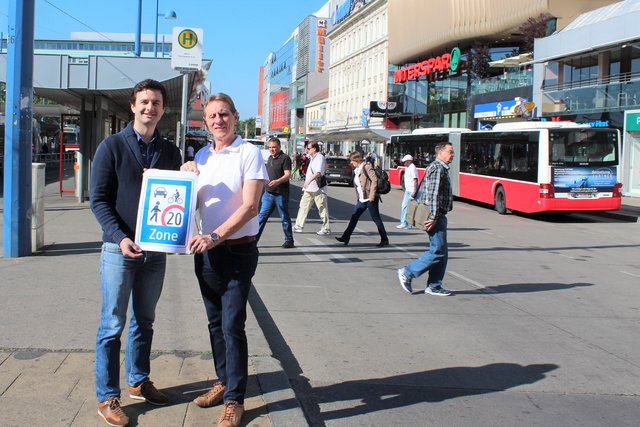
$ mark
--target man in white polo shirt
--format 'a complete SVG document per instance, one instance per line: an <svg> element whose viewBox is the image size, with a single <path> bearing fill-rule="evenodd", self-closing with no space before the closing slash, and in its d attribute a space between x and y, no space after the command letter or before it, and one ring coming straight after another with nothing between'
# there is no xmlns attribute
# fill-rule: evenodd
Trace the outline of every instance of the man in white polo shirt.
<svg viewBox="0 0 640 427"><path fill-rule="evenodd" d="M407 208L410 200L416 198L418 187L418 175L416 167L413 163L413 156L407 154L401 160L404 164L406 169L403 178L403 180L405 191L401 207L400 224L395 227L399 229L409 229L413 227L408 223L406 218Z"/></svg>
<svg viewBox="0 0 640 427"><path fill-rule="evenodd" d="M248 376L248 349L245 331L246 306L252 278L258 264L258 254L256 237L259 227L257 215L263 187L268 180L268 175L259 149L236 135L234 131L238 116L234 103L228 95L218 94L209 97L204 109L204 118L208 128L214 138L214 142L196 154L195 161L185 163L180 170L198 172L198 207L200 215L200 234L189 240L188 247L194 254L195 268L208 320L208 328L217 379L209 391L195 399L194 403L201 407L210 407L224 401L224 407L218 423L218 427L235 427L240 425L244 409L244 399Z"/></svg>
<svg viewBox="0 0 640 427"><path fill-rule="evenodd" d="M302 233L312 202L316 205L322 224L321 229L315 233L321 235L327 235L331 234L329 215L328 209L327 184L319 185L321 178L325 175L326 165L325 157L320 153L319 144L316 142L306 142L306 149L311 158L305 177L305 181L303 185L303 191L295 224L292 230L297 233Z"/></svg>

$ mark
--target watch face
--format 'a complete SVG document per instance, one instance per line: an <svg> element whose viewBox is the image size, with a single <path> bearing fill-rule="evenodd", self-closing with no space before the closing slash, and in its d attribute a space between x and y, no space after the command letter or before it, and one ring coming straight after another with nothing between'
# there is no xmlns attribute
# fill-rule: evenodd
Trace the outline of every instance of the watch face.
<svg viewBox="0 0 640 427"><path fill-rule="evenodd" d="M212 232L210 235L212 239L214 242L219 240L219 236L216 234L218 233Z"/></svg>

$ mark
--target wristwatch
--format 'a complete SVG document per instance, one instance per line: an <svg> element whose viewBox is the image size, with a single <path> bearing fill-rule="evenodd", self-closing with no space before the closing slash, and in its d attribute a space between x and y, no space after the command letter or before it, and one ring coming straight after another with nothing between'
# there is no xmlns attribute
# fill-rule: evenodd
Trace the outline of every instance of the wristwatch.
<svg viewBox="0 0 640 427"><path fill-rule="evenodd" d="M213 242L213 247L217 246L217 243L218 245L220 239L218 235L215 231L214 231L210 233L210 236Z"/></svg>

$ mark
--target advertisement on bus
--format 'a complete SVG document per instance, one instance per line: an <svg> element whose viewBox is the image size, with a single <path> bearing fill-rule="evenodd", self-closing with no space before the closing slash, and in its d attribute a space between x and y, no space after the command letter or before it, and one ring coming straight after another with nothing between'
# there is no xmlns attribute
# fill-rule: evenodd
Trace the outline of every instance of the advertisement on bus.
<svg viewBox="0 0 640 427"><path fill-rule="evenodd" d="M593 197L600 192L612 192L617 182L617 167L552 167L552 182L556 193L567 193L571 197Z"/></svg>

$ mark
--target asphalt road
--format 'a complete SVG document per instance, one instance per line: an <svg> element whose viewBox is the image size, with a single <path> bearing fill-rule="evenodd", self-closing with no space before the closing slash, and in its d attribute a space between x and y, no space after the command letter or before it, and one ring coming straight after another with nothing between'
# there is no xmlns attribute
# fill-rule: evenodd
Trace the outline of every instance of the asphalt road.
<svg viewBox="0 0 640 427"><path fill-rule="evenodd" d="M381 210L392 246L380 249L374 246L380 240L366 212L347 247L334 240L346 226L355 197L352 188L331 185L329 205L333 235L316 236L320 221L314 208L304 234L295 234L296 249L282 249L283 234L274 213L260 243L261 255L251 305L275 355L281 360L311 425L364 426L378 425L483 426L637 426L640 414L640 224L588 215L502 216L485 207L457 201L449 218L450 260L444 286L456 292L449 298L403 292L398 283L395 271L423 252L427 240L423 232L396 230L402 192L396 189L383 198ZM291 213L295 219L300 193L297 187L292 188ZM422 289L427 279L414 279L414 290Z"/></svg>

